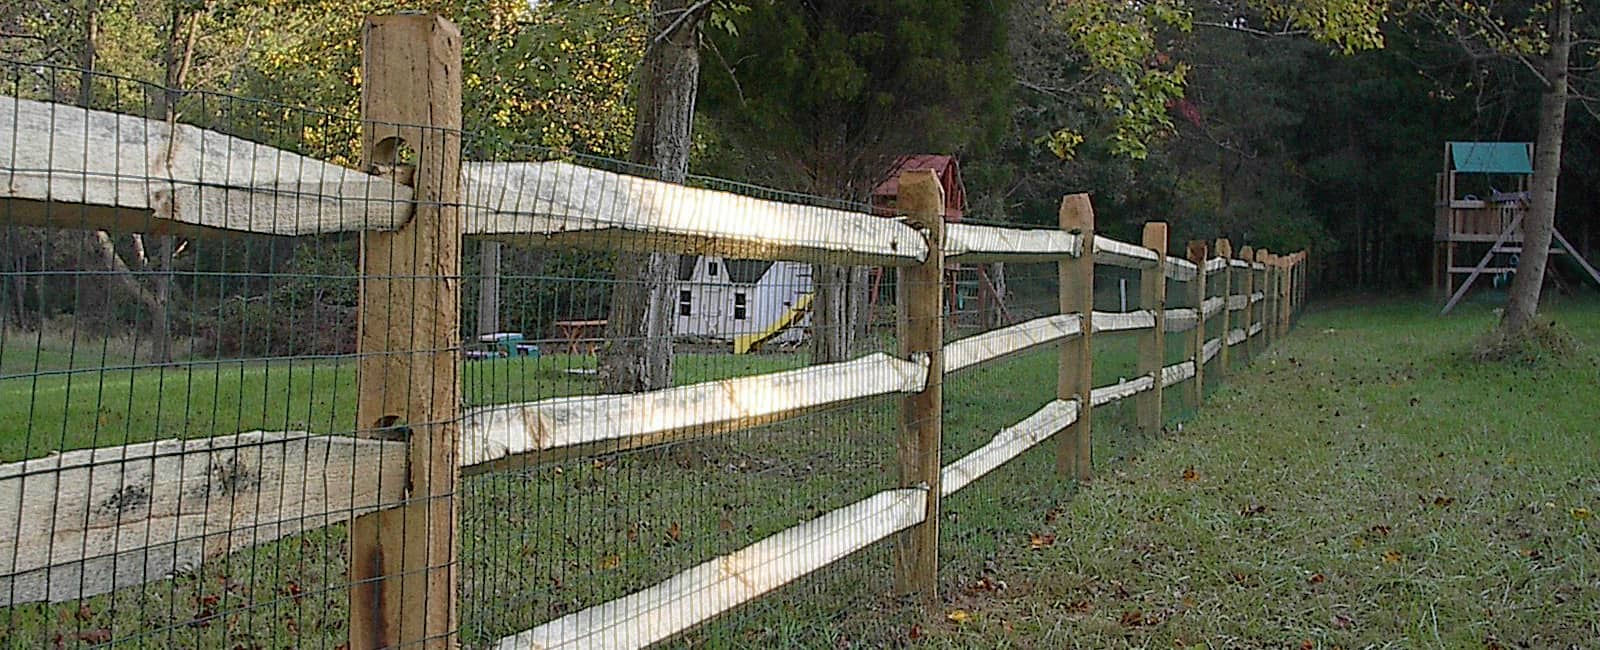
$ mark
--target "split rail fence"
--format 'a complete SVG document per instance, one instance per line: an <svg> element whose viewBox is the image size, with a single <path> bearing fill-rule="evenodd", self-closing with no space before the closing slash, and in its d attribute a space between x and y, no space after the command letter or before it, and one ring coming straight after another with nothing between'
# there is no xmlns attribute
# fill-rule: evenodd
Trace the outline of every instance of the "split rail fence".
<svg viewBox="0 0 1600 650"><path fill-rule="evenodd" d="M1286 332L1305 299L1305 255L1231 248L1229 241L1189 242L1182 256L1171 255L1165 223L1147 223L1138 245L1098 236L1088 195L1065 196L1056 230L946 223L943 191L933 170L909 170L900 176L899 218L769 200L625 175L567 162L475 162L462 160L460 37L451 23L432 15L374 17L365 25L360 164L356 170L181 123L14 97L0 97L0 206L11 225L224 238L252 233L291 238L361 233L356 426L341 436L269 430L71 450L0 466L0 608L81 600L173 576L245 549L344 523L349 575L329 588L348 590L348 648L451 647L458 642L462 601L460 480L466 477L722 435L876 397L899 396L898 485L808 520L627 595L485 643L496 648L636 648L662 642L892 536L897 590L937 607L941 500L1051 438L1062 480L1090 478L1093 411L1120 400L1135 400L1139 428L1160 431L1166 389L1181 388L1193 405L1242 355L1253 356ZM713 255L725 258L873 266L896 270L896 353L631 394L584 395L466 407L461 394L462 239L491 238L524 247ZM941 458L944 377L1045 346L1059 348L1056 398L959 459ZM945 333L948 265L987 262L1054 263L1059 284L1058 312L954 340ZM1092 337L1110 331L1139 336L1137 376L1094 387ZM1139 273L1139 308L1121 313L1094 310L1095 265ZM1182 361L1166 365L1169 335L1182 339ZM1167 296L1169 280L1187 295Z"/></svg>

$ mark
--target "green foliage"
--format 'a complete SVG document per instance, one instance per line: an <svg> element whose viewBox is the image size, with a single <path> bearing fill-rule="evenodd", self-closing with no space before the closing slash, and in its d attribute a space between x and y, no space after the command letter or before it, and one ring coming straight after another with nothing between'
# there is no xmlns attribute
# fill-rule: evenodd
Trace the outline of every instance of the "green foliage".
<svg viewBox="0 0 1600 650"><path fill-rule="evenodd" d="M1003 114L1007 66L1003 51L1005 2L950 0L919 2L832 0L801 5L773 0L759 0L727 18L733 29L709 32L700 109L718 126L723 138L742 151L709 161L714 168L743 178L844 198L861 198L896 155L908 153L963 151L997 133L996 119Z"/></svg>

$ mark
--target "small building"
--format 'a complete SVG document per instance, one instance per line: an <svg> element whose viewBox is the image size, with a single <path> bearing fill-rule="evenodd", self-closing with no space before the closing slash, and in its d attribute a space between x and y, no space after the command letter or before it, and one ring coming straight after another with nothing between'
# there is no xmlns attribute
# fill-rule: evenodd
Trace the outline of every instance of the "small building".
<svg viewBox="0 0 1600 650"><path fill-rule="evenodd" d="M737 351L743 352L755 345L777 343L795 343L803 341L808 324L812 279L811 264L783 261L734 260L715 256L682 256L677 275L674 332L676 336L743 343Z"/></svg>

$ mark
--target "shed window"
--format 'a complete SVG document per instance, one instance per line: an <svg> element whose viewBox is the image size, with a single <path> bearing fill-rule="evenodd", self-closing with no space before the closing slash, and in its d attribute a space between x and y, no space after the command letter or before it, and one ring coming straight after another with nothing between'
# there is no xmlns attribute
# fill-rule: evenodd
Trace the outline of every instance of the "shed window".
<svg viewBox="0 0 1600 650"><path fill-rule="evenodd" d="M734 320L745 320L747 316L746 294L736 292L734 295Z"/></svg>
<svg viewBox="0 0 1600 650"><path fill-rule="evenodd" d="M687 316L691 315L692 307L692 295L690 290L680 290L679 297L678 312L680 316Z"/></svg>
<svg viewBox="0 0 1600 650"><path fill-rule="evenodd" d="M710 261L707 265L707 270L708 276L713 277L718 276L719 272L719 266L718 262Z"/></svg>

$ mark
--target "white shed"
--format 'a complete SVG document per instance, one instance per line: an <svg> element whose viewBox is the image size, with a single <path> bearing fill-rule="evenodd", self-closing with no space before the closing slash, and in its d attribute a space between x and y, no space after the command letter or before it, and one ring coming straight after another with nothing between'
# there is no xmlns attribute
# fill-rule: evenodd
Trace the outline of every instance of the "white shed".
<svg viewBox="0 0 1600 650"><path fill-rule="evenodd" d="M809 324L809 309L812 280L811 265L802 263L727 259L714 256L682 256L678 265L675 335L727 340L760 338L763 343L794 343L803 339L805 327Z"/></svg>

